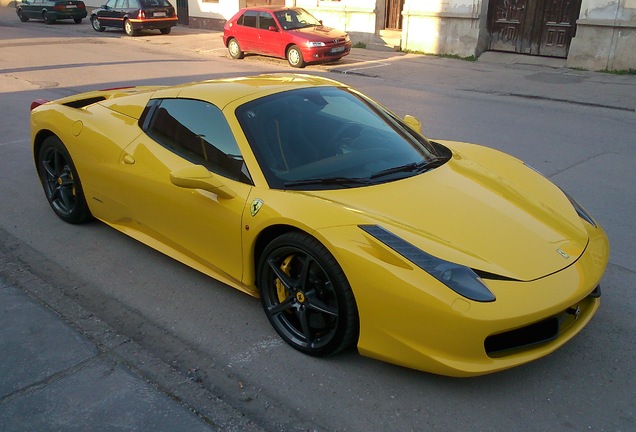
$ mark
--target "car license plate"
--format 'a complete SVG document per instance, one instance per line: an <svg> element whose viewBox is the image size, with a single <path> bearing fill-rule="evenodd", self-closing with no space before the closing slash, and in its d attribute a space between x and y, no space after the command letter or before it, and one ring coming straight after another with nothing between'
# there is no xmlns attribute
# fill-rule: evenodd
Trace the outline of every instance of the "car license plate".
<svg viewBox="0 0 636 432"><path fill-rule="evenodd" d="M153 17L166 17L166 12L155 12L153 15Z"/></svg>
<svg viewBox="0 0 636 432"><path fill-rule="evenodd" d="M72 9L77 8L77 5L66 5L66 9Z"/></svg>
<svg viewBox="0 0 636 432"><path fill-rule="evenodd" d="M345 47L343 46L339 47L336 47L331 49L331 53L337 53L341 52L345 50Z"/></svg>

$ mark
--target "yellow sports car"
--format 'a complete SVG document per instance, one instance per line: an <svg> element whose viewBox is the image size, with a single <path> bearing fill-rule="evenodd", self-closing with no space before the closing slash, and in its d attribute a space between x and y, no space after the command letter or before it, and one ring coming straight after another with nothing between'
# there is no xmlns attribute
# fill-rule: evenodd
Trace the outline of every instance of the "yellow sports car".
<svg viewBox="0 0 636 432"><path fill-rule="evenodd" d="M604 231L584 209L550 181L519 160L489 148L465 143L427 140L413 116L402 118L345 84L310 75L285 74L214 80L171 87L135 87L94 91L53 101L35 100L31 107L31 139L35 164L46 196L56 215L68 223L81 223L92 217L220 281L261 299L265 313L278 334L292 347L310 355L325 356L356 345L361 354L411 368L454 376L472 376L505 369L542 357L567 342L589 322L601 302L599 283L608 261L609 245Z"/></svg>

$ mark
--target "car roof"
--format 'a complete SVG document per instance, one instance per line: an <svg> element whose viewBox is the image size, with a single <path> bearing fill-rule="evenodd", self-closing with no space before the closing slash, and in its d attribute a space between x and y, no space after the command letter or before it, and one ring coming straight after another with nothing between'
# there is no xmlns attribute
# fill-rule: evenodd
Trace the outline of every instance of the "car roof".
<svg viewBox="0 0 636 432"><path fill-rule="evenodd" d="M330 79L312 75L302 74L287 74L268 74L246 77L218 79L196 82L173 87L167 87L157 91L153 94L152 98L188 98L205 100L214 104L221 109L230 103L244 98L253 99L276 93L295 89L320 86L338 86L342 87L346 85Z"/></svg>
<svg viewBox="0 0 636 432"><path fill-rule="evenodd" d="M303 8L297 7L288 6L280 5L264 5L262 6L258 6L242 8L241 11L249 10L264 11L268 11L273 12L285 10L299 10Z"/></svg>

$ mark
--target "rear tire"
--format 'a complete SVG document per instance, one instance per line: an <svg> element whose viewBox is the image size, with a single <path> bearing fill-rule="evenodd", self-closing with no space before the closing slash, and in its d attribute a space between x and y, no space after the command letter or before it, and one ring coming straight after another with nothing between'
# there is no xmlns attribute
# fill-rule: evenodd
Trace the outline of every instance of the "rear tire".
<svg viewBox="0 0 636 432"><path fill-rule="evenodd" d="M166 35L170 34L171 32L171 27L166 27L168 28L161 28L160 30L161 34Z"/></svg>
<svg viewBox="0 0 636 432"><path fill-rule="evenodd" d="M128 19L125 19L124 24L124 30L128 36L135 36L137 33L132 24Z"/></svg>
<svg viewBox="0 0 636 432"><path fill-rule="evenodd" d="M81 24L83 19L81 18L74 18L74 23L77 24Z"/></svg>
<svg viewBox="0 0 636 432"><path fill-rule="evenodd" d="M228 50L229 54L232 59L240 59L244 58L244 52L242 51L238 42L235 38L231 38L228 43Z"/></svg>
<svg viewBox="0 0 636 432"><path fill-rule="evenodd" d="M44 11L42 14L42 18L45 22L47 24L53 24L55 21L55 19L50 16L47 12L48 11Z"/></svg>
<svg viewBox="0 0 636 432"><path fill-rule="evenodd" d="M39 151L37 165L39 177L47 199L55 214L66 223L77 224L89 221L92 217L86 201L78 174L68 151L60 139L55 136L50 136L44 140Z"/></svg>

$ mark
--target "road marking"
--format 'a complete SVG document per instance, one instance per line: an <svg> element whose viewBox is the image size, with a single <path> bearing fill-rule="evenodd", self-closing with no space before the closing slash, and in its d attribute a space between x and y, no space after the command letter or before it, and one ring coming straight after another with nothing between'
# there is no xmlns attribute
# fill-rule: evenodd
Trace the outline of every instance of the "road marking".
<svg viewBox="0 0 636 432"><path fill-rule="evenodd" d="M281 339L277 337L274 337L257 343L250 348L250 349L231 358L228 364L230 368L236 365L249 362L260 355L260 354L268 352L277 347L282 345L283 343Z"/></svg>
<svg viewBox="0 0 636 432"><path fill-rule="evenodd" d="M370 69L388 66L390 65L389 63L377 61L366 61L368 62L364 62L361 64L373 63L377 63L374 65L370 66L366 66L348 69L342 71L342 73L346 74L355 71Z"/></svg>
<svg viewBox="0 0 636 432"><path fill-rule="evenodd" d="M17 144L28 143L28 140L23 139L19 139L21 140L17 140L8 142L0 142L0 146L5 146Z"/></svg>

